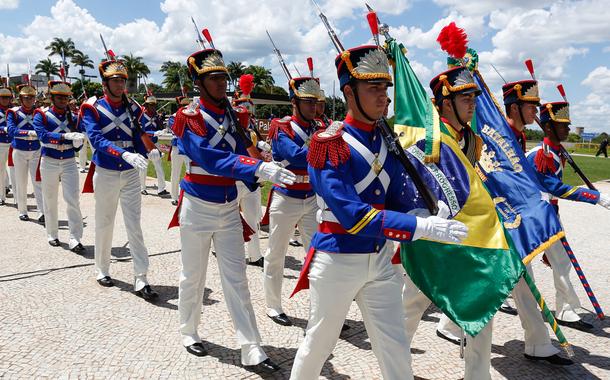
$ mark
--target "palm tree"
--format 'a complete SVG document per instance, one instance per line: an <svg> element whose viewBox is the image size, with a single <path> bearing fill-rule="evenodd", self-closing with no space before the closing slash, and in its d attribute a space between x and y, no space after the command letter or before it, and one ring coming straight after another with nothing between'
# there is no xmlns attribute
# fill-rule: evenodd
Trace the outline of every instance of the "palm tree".
<svg viewBox="0 0 610 380"><path fill-rule="evenodd" d="M180 85L182 79L183 84L188 90L192 88L192 83L189 79L190 77L187 66L179 62L167 61L162 64L160 71L164 74L163 84L168 91L181 91Z"/></svg>
<svg viewBox="0 0 610 380"><path fill-rule="evenodd" d="M61 57L63 55L64 58L69 58L73 56L76 49L74 43L71 38L65 40L57 37L55 37L45 49L50 51L49 56L57 55ZM69 64L66 62L64 62L65 70L66 71L65 75L68 76L69 68Z"/></svg>
<svg viewBox="0 0 610 380"><path fill-rule="evenodd" d="M244 70L247 68L241 63L243 62L235 61L231 61L227 66L228 71L232 81L233 88L235 88L236 87L240 76L244 74Z"/></svg>
<svg viewBox="0 0 610 380"><path fill-rule="evenodd" d="M247 74L251 74L254 76L255 90L258 92L269 93L274 85L275 83L270 70L262 66L250 65L243 72Z"/></svg>
<svg viewBox="0 0 610 380"><path fill-rule="evenodd" d="M89 56L78 50L75 50L71 58L71 62L75 65L80 67L79 73L81 77L81 82L84 82L85 67L90 68L94 68L93 62Z"/></svg>
<svg viewBox="0 0 610 380"><path fill-rule="evenodd" d="M51 79L51 75L59 75L59 66L57 63L53 62L48 58L40 61L39 62L35 67L36 70L35 73L38 74L44 73L48 81L52 80Z"/></svg>
<svg viewBox="0 0 610 380"><path fill-rule="evenodd" d="M127 88L128 92L133 93L137 92L138 77L141 75L146 76L150 74L150 70L148 66L143 62L143 58L138 56L134 56L131 52L129 55L122 56L123 63L127 69L128 75Z"/></svg>

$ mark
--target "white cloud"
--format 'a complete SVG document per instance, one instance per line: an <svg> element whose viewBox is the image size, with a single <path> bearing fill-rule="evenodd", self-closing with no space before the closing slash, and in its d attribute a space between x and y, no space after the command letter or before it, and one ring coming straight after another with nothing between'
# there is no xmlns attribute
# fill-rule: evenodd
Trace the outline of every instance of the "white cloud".
<svg viewBox="0 0 610 380"><path fill-rule="evenodd" d="M7 10L11 9L15 9L19 7L19 0L0 0L0 9Z"/></svg>
<svg viewBox="0 0 610 380"><path fill-rule="evenodd" d="M610 69L606 66L599 66L590 72L581 84L591 89L591 91L584 100L572 104L571 113L572 120L574 125L585 127L585 132L608 132L607 123L608 116L610 113L610 96L607 90L610 85ZM568 100L571 95L567 92Z"/></svg>

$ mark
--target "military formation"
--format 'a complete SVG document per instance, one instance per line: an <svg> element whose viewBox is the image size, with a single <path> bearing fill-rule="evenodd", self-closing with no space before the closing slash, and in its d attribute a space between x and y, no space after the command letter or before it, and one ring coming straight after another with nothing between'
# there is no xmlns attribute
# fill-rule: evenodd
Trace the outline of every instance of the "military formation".
<svg viewBox="0 0 610 380"><path fill-rule="evenodd" d="M292 77L285 66L292 114L272 120L266 139L254 127L253 77L245 75L238 81L241 92L228 99L229 73L220 50L210 43L185 59L197 96L191 99L185 93L175 99L178 109L164 124L157 115L157 98L149 92L141 106L125 95L128 73L124 64L112 55L98 65L104 96L87 99L76 109L70 84L63 80L48 82L49 107L36 107L36 89L27 83L16 87L16 94L5 84L0 91L0 205L6 205L6 194L12 193L20 221L30 220L27 200L28 178L33 188L38 222L44 225L48 243L57 248L64 239L72 253L83 254L83 218L80 208L79 171L88 171L83 190L95 197L95 277L99 286L114 287L110 264L115 216L120 202L133 263L133 292L153 304L159 296L148 278L149 257L142 231L142 196L149 194L145 182L150 161L155 168L158 196L169 197L176 209L169 226L179 228L181 246L177 329L188 354L207 356L205 338L200 335L202 304L210 251L217 261L224 297L241 351L241 365L252 371L271 373L281 369L264 351L256 319L266 317L285 327L294 324L283 308L282 291L286 253L297 227L306 256L294 294L307 288L310 300L309 321L291 371L291 379L317 379L345 326L345 318L354 300L359 307L384 379L412 379L410 345L422 315L432 302L411 280L395 255L398 246L422 239L458 245L470 234L467 225L457 220L445 202L439 200L435 214L414 207L412 189L404 186L409 177L378 125L387 116L393 77L386 51L378 44L345 48L333 39L340 52L334 60L338 82L348 111L341 121L330 121L325 113L325 96L309 59L309 75ZM522 151L526 150L524 129L538 118L546 136L540 145L526 153L528 165L534 168L551 204L557 209L559 198L597 204L610 210L610 198L598 191L568 185L561 180L565 161L561 148L570 130L569 102L561 101L541 104L537 81L532 78L506 83L502 88L505 117ZM435 108L464 163L476 168L484 143L470 125L481 90L468 69L459 65L437 75L429 82ZM524 331L524 358L562 366L574 363L556 349L530 290L522 277L511 293L516 310ZM572 264L561 241L545 248L545 256L552 268L556 292L556 320L559 325L586 331L594 327L579 316L580 303L569 277ZM489 379L493 319L475 337L466 334L445 315L436 329L440 338L465 347L465 379ZM247 264L262 267L266 316L254 314L246 274ZM171 132L171 179L168 192L158 138ZM70 236L58 236L58 196L60 185L65 203ZM262 252L258 235L263 214L269 229L269 246ZM273 184L266 207L261 211L261 185L267 181ZM91 165L86 169L88 144L91 150Z"/></svg>

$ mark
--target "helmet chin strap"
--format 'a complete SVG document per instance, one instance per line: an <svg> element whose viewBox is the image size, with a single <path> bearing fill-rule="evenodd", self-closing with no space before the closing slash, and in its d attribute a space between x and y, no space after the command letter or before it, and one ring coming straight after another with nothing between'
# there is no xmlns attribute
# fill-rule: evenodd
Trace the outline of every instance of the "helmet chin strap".
<svg viewBox="0 0 610 380"><path fill-rule="evenodd" d="M112 92L110 88L109 81L109 79L106 79L105 82L106 86L106 91L112 96L116 98L120 98L121 96L121 94L117 95Z"/></svg>
<svg viewBox="0 0 610 380"><path fill-rule="evenodd" d="M464 128L470 128L470 126L462 120L457 111L457 108L455 102L455 96L451 96L450 99L452 106L454 114L459 124Z"/></svg>
<svg viewBox="0 0 610 380"><path fill-rule="evenodd" d="M365 118L373 123L377 121L378 120L371 117L366 113L361 105L358 92L356 86L352 86L351 82L350 84L349 84L353 91L356 103L358 110Z"/></svg>
<svg viewBox="0 0 610 380"><path fill-rule="evenodd" d="M526 125L525 120L522 113L522 104L524 103L519 102L515 103L517 104L519 113L519 116L521 120L522 125L524 126Z"/></svg>

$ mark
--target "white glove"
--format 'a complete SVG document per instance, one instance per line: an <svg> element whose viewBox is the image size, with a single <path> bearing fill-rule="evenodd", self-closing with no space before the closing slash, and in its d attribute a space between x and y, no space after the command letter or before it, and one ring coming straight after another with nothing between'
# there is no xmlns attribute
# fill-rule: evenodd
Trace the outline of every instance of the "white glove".
<svg viewBox="0 0 610 380"><path fill-rule="evenodd" d="M166 132L163 130L158 130L160 131L155 131L154 134L155 137L157 137L162 135Z"/></svg>
<svg viewBox="0 0 610 380"><path fill-rule="evenodd" d="M257 148L261 150L262 151L267 152L271 152L271 145L264 141L259 141L257 144Z"/></svg>
<svg viewBox="0 0 610 380"><path fill-rule="evenodd" d="M148 154L148 158L153 161L157 161L160 160L161 156L161 154L159 150L157 149L152 149Z"/></svg>
<svg viewBox="0 0 610 380"><path fill-rule="evenodd" d="M135 168L139 170L146 170L148 166L148 160L144 157L138 153L124 152L121 157L129 164Z"/></svg>
<svg viewBox="0 0 610 380"><path fill-rule="evenodd" d="M602 193L600 193L600 197L598 201L598 204L603 207L610 210L610 197Z"/></svg>
<svg viewBox="0 0 610 380"><path fill-rule="evenodd" d="M74 147L75 148L80 148L84 143L84 139L74 139L73 141L72 139L72 144Z"/></svg>
<svg viewBox="0 0 610 380"><path fill-rule="evenodd" d="M37 137L37 134L35 130L28 130L27 136L32 137Z"/></svg>
<svg viewBox="0 0 610 380"><path fill-rule="evenodd" d="M445 219L450 215L448 206L440 200L438 204L439 210L437 216L417 217L417 224L413 239L427 238L432 240L455 243L459 243L467 237L468 232L468 228L464 223L454 220Z"/></svg>
<svg viewBox="0 0 610 380"><path fill-rule="evenodd" d="M83 133L75 132L70 132L63 134L62 137L67 140L84 140L85 137Z"/></svg>
<svg viewBox="0 0 610 380"><path fill-rule="evenodd" d="M296 175L292 172L288 170L283 168L276 164L271 162L262 162L256 171L255 175L264 180L270 181L275 183L279 183L289 185L293 185L296 179Z"/></svg>

